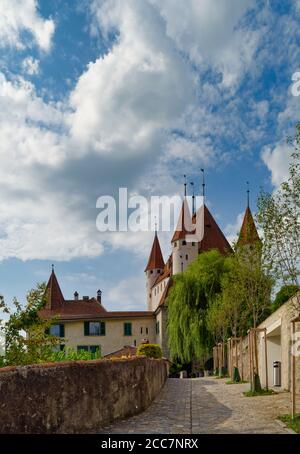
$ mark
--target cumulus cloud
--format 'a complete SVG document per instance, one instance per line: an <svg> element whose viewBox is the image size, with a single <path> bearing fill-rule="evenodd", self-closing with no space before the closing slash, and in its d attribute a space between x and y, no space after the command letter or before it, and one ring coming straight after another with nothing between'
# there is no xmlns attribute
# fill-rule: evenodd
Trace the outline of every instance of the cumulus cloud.
<svg viewBox="0 0 300 454"><path fill-rule="evenodd" d="M133 277L120 281L115 287L110 289L107 294L105 298L105 307L109 310L128 310L126 311L143 310L140 306L144 305L145 299L145 283L143 278L139 276Z"/></svg>
<svg viewBox="0 0 300 454"><path fill-rule="evenodd" d="M291 147L285 143L279 143L273 148L268 146L263 149L262 154L262 159L265 164L271 172L271 176L272 182L275 187L278 187L284 180L288 178L289 172L289 164L291 159L291 155L293 151Z"/></svg>
<svg viewBox="0 0 300 454"><path fill-rule="evenodd" d="M45 19L41 17L38 11L38 0L0 0L0 8L1 12L0 17L0 47L6 47L4 46L14 47L18 49L23 49L32 44L24 34L30 34L31 38L42 51L48 52L50 49L55 27L54 21L51 19Z"/></svg>
<svg viewBox="0 0 300 454"><path fill-rule="evenodd" d="M172 194L178 192L178 184L170 174L174 164L178 175L178 168L193 167L196 162L207 167L228 160L223 144L232 142L233 137L242 143L249 126L241 117L239 99L231 97L231 91L242 77L250 64L259 40L259 32L246 26L243 19L251 6L249 1L228 0L229 4L211 0L178 2L149 0L92 0L91 7L93 30L110 40L109 50L87 66L78 79L76 85L62 103L47 102L38 95L34 85L19 76L12 78L0 73L0 187L0 258L15 257L23 259L41 258L66 259L100 254L107 243L111 248L125 248L146 255L152 239L152 234L115 234L99 235L95 227L97 197L103 194L117 195L119 185L128 187L130 191L147 194ZM40 49L46 51L50 50L54 27L54 20L40 18L35 0L0 0L6 12L0 19L0 38L3 44L23 48L30 43L24 41L23 31L30 35ZM23 69L31 76L38 70L38 62L29 56L23 63ZM221 74L220 83L202 80L202 74L210 68ZM269 112L269 104L263 101L252 107L262 121ZM162 241L166 246L169 239L167 233ZM265 151L267 166L271 158ZM257 136L261 131L253 128Z"/></svg>

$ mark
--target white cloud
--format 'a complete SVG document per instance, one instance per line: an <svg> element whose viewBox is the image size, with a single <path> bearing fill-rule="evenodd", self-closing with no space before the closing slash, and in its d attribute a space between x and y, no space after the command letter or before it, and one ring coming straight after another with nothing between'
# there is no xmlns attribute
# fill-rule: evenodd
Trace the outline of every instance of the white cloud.
<svg viewBox="0 0 300 454"><path fill-rule="evenodd" d="M87 71L81 76L75 89L71 95L71 102L74 112L70 119L71 130L74 138L82 143L88 143L101 153L111 153L143 154L148 153L150 148L155 153L154 144L163 129L171 126L174 121L182 115L187 105L193 101L193 82L189 67L185 67L164 32L164 27L158 14L147 2L131 1L121 1L93 2L93 14L98 20L98 24L102 31L117 27L120 37L107 55L89 64Z"/></svg>
<svg viewBox="0 0 300 454"><path fill-rule="evenodd" d="M179 48L188 54L191 60L201 67L207 67L211 65L223 74L223 87L230 87L237 82L251 63L259 38L259 33L240 24L243 17L253 4L250 0L243 1L237 0L226 0L226 2L218 0L186 0L182 2L177 2L174 8L174 0L150 0L160 11L166 22L167 33L176 43Z"/></svg>
<svg viewBox="0 0 300 454"><path fill-rule="evenodd" d="M145 306L145 281L141 275L136 277L131 277L120 281L117 285L110 289L105 297L104 305L107 310L119 310L124 311L145 310L146 308L141 306Z"/></svg>
<svg viewBox="0 0 300 454"><path fill-rule="evenodd" d="M291 154L293 151L292 147L285 143L278 143L273 149L269 146L264 148L261 155L263 161L268 168L271 173L271 177L273 185L277 187L288 177L289 173L289 165L291 158Z"/></svg>
<svg viewBox="0 0 300 454"><path fill-rule="evenodd" d="M45 19L41 17L38 11L38 0L0 0L0 8L1 12L0 17L0 47L8 46L23 49L28 46L30 46L30 42L24 37L24 32L29 33L39 48L43 51L48 52L50 49L55 26L53 19Z"/></svg>
<svg viewBox="0 0 300 454"><path fill-rule="evenodd" d="M22 62L22 69L25 74L31 75L35 75L39 74L40 70L39 65L39 60L35 59L32 57L26 57Z"/></svg>

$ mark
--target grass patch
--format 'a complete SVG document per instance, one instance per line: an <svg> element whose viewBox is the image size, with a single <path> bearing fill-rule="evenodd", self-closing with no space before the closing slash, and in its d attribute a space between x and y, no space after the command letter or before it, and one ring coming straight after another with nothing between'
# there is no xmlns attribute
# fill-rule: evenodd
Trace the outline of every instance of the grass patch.
<svg viewBox="0 0 300 454"><path fill-rule="evenodd" d="M297 414L295 418L293 420L292 417L289 415L282 415L278 417L278 419L285 423L287 427L295 431L295 432L300 434L300 414Z"/></svg>
<svg viewBox="0 0 300 454"><path fill-rule="evenodd" d="M272 390L269 390L263 389L259 391L255 391L249 390L250 391L243 392L244 396L249 397L261 396L277 394Z"/></svg>
<svg viewBox="0 0 300 454"><path fill-rule="evenodd" d="M244 384L249 382L241 380L240 381L236 381L228 380L227 382L226 380L226 384L230 385L233 384Z"/></svg>

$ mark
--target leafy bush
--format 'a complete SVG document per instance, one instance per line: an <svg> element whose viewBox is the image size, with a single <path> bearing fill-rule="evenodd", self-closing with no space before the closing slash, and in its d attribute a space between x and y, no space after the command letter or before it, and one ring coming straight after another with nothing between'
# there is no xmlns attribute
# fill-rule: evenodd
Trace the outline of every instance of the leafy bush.
<svg viewBox="0 0 300 454"><path fill-rule="evenodd" d="M160 346L156 344L142 344L138 347L137 352L137 356L145 356L151 358L161 358L162 356L162 351Z"/></svg>
<svg viewBox="0 0 300 454"><path fill-rule="evenodd" d="M82 350L78 351L72 348L66 348L65 350L57 352L52 352L52 353L49 357L48 361L51 362L73 361L86 360L92 360L99 359L101 358L101 354L100 350L96 352L91 352Z"/></svg>

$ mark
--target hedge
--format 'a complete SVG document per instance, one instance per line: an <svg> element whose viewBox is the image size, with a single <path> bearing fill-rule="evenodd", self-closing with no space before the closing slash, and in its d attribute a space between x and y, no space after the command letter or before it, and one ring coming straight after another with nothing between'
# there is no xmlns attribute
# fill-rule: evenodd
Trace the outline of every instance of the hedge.
<svg viewBox="0 0 300 454"><path fill-rule="evenodd" d="M157 344L142 344L138 347L137 351L137 355L140 356L145 356L151 358L161 358L162 356L162 352L161 347Z"/></svg>

